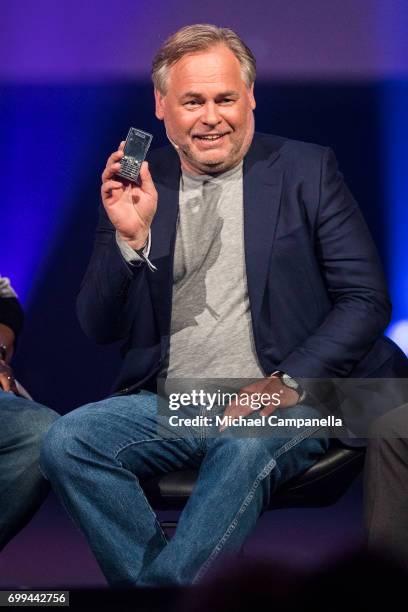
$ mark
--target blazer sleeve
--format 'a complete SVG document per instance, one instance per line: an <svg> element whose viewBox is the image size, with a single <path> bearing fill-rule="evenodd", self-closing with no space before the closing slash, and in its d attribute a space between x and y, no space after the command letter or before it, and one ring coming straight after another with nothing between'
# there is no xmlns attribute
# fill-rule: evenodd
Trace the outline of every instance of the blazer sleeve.
<svg viewBox="0 0 408 612"><path fill-rule="evenodd" d="M367 352L389 323L391 312L391 307L380 261L369 231L357 204L351 195L337 167L335 156L330 149L324 149L321 166L319 205L316 212L313 225L315 229L315 252L332 305L331 309L321 324L301 345L296 347L280 364L280 369L297 378L327 378L346 377Z"/></svg>
<svg viewBox="0 0 408 612"><path fill-rule="evenodd" d="M125 338L128 334L133 322L132 296L139 291L143 290L145 264L128 264L122 255L116 241L115 230L107 216L102 205L99 211L99 217L92 254L77 299L77 315L82 328L89 337L96 342L102 344L113 342Z"/></svg>

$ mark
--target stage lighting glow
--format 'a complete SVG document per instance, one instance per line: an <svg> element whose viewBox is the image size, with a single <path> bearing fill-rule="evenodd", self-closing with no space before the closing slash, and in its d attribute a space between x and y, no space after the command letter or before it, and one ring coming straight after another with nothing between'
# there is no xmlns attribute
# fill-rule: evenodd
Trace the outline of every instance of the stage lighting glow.
<svg viewBox="0 0 408 612"><path fill-rule="evenodd" d="M382 114L381 118L383 134L383 162L385 182L384 187L384 206L387 217L387 227L388 271L389 285L393 306L393 322L408 319L408 270L407 266L408 254L407 240L408 214L407 202L408 198L408 177L407 170L408 148L408 81L401 80L385 83L382 87Z"/></svg>
<svg viewBox="0 0 408 612"><path fill-rule="evenodd" d="M389 327L387 331L387 336L396 342L404 352L408 355L408 319L404 319L396 322Z"/></svg>

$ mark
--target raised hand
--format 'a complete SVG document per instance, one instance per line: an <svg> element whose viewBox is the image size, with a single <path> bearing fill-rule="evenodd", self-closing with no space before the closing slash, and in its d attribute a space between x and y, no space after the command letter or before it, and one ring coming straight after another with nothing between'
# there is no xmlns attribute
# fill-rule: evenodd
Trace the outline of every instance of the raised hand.
<svg viewBox="0 0 408 612"><path fill-rule="evenodd" d="M106 166L102 174L102 183L101 190L102 202L110 220L116 229L120 237L125 241L135 250L142 249L147 240L150 226L155 214L157 206L157 192L148 168L148 162L143 162L141 167L138 184L132 183L116 175L120 168L120 161L123 156L124 141L122 141L118 149L108 158Z"/></svg>

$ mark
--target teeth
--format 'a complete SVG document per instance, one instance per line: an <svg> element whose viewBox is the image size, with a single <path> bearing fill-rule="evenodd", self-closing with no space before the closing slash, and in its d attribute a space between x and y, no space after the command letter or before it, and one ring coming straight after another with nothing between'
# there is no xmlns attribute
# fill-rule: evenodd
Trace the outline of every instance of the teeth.
<svg viewBox="0 0 408 612"><path fill-rule="evenodd" d="M198 138L206 140L215 140L221 137L221 135L209 135L207 136L198 136Z"/></svg>

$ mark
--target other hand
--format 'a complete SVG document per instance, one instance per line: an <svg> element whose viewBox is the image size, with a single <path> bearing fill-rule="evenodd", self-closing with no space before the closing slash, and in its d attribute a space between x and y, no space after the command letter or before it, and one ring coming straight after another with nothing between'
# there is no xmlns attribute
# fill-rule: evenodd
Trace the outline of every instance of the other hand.
<svg viewBox="0 0 408 612"><path fill-rule="evenodd" d="M285 386L278 376L261 379L248 385L239 391L237 400L228 405L223 414L224 417L229 417L236 418L241 416L256 415L268 416L279 408L284 408L296 405L299 399L299 394L295 390ZM251 406L251 399L240 402L240 397L245 395L254 398ZM259 403L261 398L263 405L262 409L254 409ZM227 426L227 425L223 425L218 429L221 433Z"/></svg>
<svg viewBox="0 0 408 612"><path fill-rule="evenodd" d="M0 388L4 391L13 393L17 395L18 391L14 377L13 372L10 366L4 361L0 359Z"/></svg>
<svg viewBox="0 0 408 612"><path fill-rule="evenodd" d="M135 250L142 249L147 240L150 227L157 208L157 192L148 168L148 162L143 162L140 171L138 185L116 175L120 168L120 161L123 156L124 141L122 141L118 150L111 154L102 175L101 195L103 204L110 220L116 229L120 237L125 241Z"/></svg>

